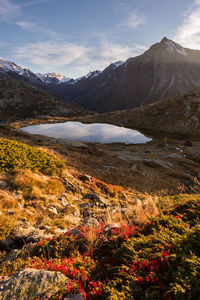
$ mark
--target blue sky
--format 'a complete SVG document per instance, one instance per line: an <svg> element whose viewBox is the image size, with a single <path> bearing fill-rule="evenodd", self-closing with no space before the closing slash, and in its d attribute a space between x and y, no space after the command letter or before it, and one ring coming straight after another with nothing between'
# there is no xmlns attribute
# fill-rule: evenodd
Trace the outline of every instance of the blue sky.
<svg viewBox="0 0 200 300"><path fill-rule="evenodd" d="M90 70L103 69L111 63L141 54L150 46L159 41L165 36L189 48L200 49L200 0L118 0L0 0L0 57L15 62L23 67L28 68L35 72L58 72L67 76L75 78L87 74Z"/></svg>

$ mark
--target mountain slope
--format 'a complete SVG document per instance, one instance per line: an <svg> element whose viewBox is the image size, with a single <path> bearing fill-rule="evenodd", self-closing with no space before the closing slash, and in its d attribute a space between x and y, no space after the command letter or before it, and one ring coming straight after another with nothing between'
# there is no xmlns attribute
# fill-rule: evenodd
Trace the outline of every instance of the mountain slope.
<svg viewBox="0 0 200 300"><path fill-rule="evenodd" d="M66 103L57 99L50 95L26 84L9 78L3 75L0 75L0 122L11 121L19 119L31 118L44 115L55 116L70 116L77 115L86 113L83 109L75 105Z"/></svg>
<svg viewBox="0 0 200 300"><path fill-rule="evenodd" d="M137 129L144 133L154 136L163 137L171 135L178 136L194 136L199 137L200 133L200 88L195 89L195 90L188 92L181 96L173 97L169 99L157 101L153 103L140 107L134 109L117 111L82 117L78 120L87 123L109 123L128 128Z"/></svg>
<svg viewBox="0 0 200 300"><path fill-rule="evenodd" d="M116 69L110 66L95 78L90 81L86 79L80 81L73 85L64 84L60 84L59 89L50 90L56 95L66 100L77 104L91 110L102 112L134 108L154 101L166 99L172 96L180 95L187 91L200 86L200 51L187 49L182 47L174 42L164 38L161 42L154 45L142 55L137 57L128 59L126 63L119 65Z"/></svg>

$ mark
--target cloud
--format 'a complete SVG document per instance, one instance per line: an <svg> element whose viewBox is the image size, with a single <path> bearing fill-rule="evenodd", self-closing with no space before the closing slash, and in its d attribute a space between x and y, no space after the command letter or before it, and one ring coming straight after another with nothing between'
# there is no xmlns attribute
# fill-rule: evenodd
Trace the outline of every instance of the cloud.
<svg viewBox="0 0 200 300"><path fill-rule="evenodd" d="M9 0L0 0L0 20L3 21L10 21L17 18L21 13L21 7L19 5L15 4Z"/></svg>
<svg viewBox="0 0 200 300"><path fill-rule="evenodd" d="M38 26L36 24L24 21L17 21L16 24L22 28L22 29L32 31L38 30Z"/></svg>
<svg viewBox="0 0 200 300"><path fill-rule="evenodd" d="M146 50L146 47L139 45L135 45L131 47L114 43L113 43L105 39L100 42L99 47L88 47L79 44L67 42L51 41L41 42L24 45L14 50L14 55L15 59L19 59L29 64L33 64L47 71L57 70L62 67L67 67L68 72L72 73L75 77L87 74L90 70L98 69L102 70L110 64L116 61L128 59L130 56L134 56L140 54ZM66 74L68 76L72 75Z"/></svg>
<svg viewBox="0 0 200 300"><path fill-rule="evenodd" d="M135 45L132 47L122 45L115 43L113 43L107 40L104 40L101 47L101 55L104 60L106 60L110 62L113 62L121 60L125 60L131 56L135 56L139 54L143 51L146 50L146 47L141 45Z"/></svg>
<svg viewBox="0 0 200 300"><path fill-rule="evenodd" d="M184 18L181 25L178 27L173 38L179 43L186 47L196 49L200 49L200 0L195 0L188 10L184 15Z"/></svg>
<svg viewBox="0 0 200 300"><path fill-rule="evenodd" d="M143 14L139 14L139 12L135 10L133 12L129 13L128 19L127 22L123 23L125 24L123 25L134 29L138 27L139 25L144 24L145 20L145 16Z"/></svg>
<svg viewBox="0 0 200 300"><path fill-rule="evenodd" d="M25 7L26 6L32 6L33 5L45 3L50 1L52 0L31 0L33 1L28 0L30 1L21 4L21 6Z"/></svg>
<svg viewBox="0 0 200 300"><path fill-rule="evenodd" d="M49 67L60 66L69 64L80 61L84 63L88 62L88 53L91 49L84 46L72 43L63 42L62 44L47 41L45 42L41 42L30 44L25 45L16 49L15 52L15 58L22 59L37 65L41 65L45 67Z"/></svg>

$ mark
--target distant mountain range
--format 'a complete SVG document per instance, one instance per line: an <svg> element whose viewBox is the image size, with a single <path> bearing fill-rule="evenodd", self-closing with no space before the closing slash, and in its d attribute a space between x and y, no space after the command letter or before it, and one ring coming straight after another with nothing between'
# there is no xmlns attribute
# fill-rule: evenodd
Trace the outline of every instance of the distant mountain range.
<svg viewBox="0 0 200 300"><path fill-rule="evenodd" d="M160 42L153 45L143 54L134 58L130 58L125 62L117 62L110 65L103 71L95 71L91 72L87 75L77 79L71 79L57 73L40 74L36 74L13 63L0 59L0 72L18 80L20 80L44 90L59 98L97 112L105 112L132 108L142 106L149 103L169 98L173 96L181 95L188 91L200 86L200 51L184 48L178 44L164 37Z"/></svg>

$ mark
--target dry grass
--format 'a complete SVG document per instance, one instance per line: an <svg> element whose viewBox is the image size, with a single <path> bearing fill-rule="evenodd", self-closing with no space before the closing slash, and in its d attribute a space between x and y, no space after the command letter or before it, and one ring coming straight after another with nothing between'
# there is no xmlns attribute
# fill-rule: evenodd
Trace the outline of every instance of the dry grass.
<svg viewBox="0 0 200 300"><path fill-rule="evenodd" d="M12 209L17 207L18 203L18 199L15 198L11 196L8 192L1 190L0 191L0 208L3 209Z"/></svg>
<svg viewBox="0 0 200 300"><path fill-rule="evenodd" d="M40 175L32 172L31 170L26 169L24 170L16 173L13 178L12 182L15 187L22 192L22 193L25 198L36 199L41 199L45 200L48 194L53 195L57 195L62 193L66 190L65 189L61 182L57 179L53 179L46 176Z"/></svg>

